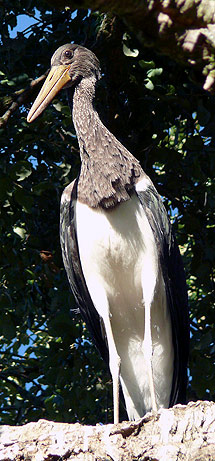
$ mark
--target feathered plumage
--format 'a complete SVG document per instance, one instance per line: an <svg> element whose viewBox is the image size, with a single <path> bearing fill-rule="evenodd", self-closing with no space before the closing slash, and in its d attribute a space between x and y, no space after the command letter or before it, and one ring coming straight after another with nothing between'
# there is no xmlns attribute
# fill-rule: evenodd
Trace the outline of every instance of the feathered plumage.
<svg viewBox="0 0 215 461"><path fill-rule="evenodd" d="M61 220L60 229L63 258L69 282L82 316L88 326L93 339L103 358L109 366L113 378L114 418L116 423L119 418L119 380L122 387L129 419L135 419L142 416L146 411L185 402L186 390L189 331L186 283L180 254L162 201L151 181L142 169L136 158L128 151L102 123L94 106L96 84L100 76L99 61L91 51L78 45L68 44L59 48L52 57L50 73L28 116L30 122L40 114L62 87L68 88L68 99L79 143L81 160L81 168L79 176L64 191L61 202Z"/></svg>

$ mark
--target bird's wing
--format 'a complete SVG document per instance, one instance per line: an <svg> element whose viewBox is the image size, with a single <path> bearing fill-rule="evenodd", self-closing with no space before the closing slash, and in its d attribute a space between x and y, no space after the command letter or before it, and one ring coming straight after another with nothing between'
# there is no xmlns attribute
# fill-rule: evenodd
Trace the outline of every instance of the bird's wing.
<svg viewBox="0 0 215 461"><path fill-rule="evenodd" d="M70 286L83 319L85 321L90 332L93 340L99 351L102 357L108 365L109 361L108 350L102 321L95 308L91 298L86 284L81 265L77 239L74 209L74 205L77 198L77 178L64 190L61 201L60 220L60 235L63 260Z"/></svg>
<svg viewBox="0 0 215 461"><path fill-rule="evenodd" d="M186 396L187 376L187 367L189 344L189 322L187 293L185 275L181 256L162 200L149 178L139 182L136 186L137 194L147 217L153 232L158 250L160 264L165 284L167 303L170 314L172 326L174 351L174 370L172 387L170 399L170 406L179 403L185 403Z"/></svg>

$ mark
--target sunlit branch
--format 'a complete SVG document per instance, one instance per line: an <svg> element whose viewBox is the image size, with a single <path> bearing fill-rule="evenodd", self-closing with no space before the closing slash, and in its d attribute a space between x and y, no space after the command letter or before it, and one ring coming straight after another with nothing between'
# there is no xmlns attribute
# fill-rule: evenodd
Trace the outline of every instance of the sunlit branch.
<svg viewBox="0 0 215 461"><path fill-rule="evenodd" d="M43 82L48 74L49 70L48 69L45 73L36 79L31 81L30 85L25 89L22 90L21 95L19 91L19 95L16 100L12 102L10 106L4 114L0 119L0 128L1 128L6 125L10 117L18 108L24 104L30 99L31 95L34 90L36 86ZM14 93L14 97L16 96Z"/></svg>

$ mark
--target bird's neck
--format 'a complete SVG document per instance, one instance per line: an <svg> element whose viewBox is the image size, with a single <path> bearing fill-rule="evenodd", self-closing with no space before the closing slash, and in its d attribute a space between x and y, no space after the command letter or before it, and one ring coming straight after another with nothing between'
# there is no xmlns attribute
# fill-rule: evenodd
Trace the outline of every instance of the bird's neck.
<svg viewBox="0 0 215 461"><path fill-rule="evenodd" d="M96 81L97 80L93 77L83 79L75 89L73 97L72 114L73 121L79 143L80 153L82 164L86 161L88 157L95 158L102 157L102 152L98 148L98 140L101 139L103 130L107 130L102 123L94 106L94 102Z"/></svg>
<svg viewBox="0 0 215 461"><path fill-rule="evenodd" d="M83 202L93 207L111 208L121 202L129 199L135 184L143 173L137 160L115 137L103 124L94 106L95 86L96 82L94 77L83 79L75 89L73 97L72 110L73 121L79 143L80 153L82 163L81 168L78 185L78 198Z"/></svg>

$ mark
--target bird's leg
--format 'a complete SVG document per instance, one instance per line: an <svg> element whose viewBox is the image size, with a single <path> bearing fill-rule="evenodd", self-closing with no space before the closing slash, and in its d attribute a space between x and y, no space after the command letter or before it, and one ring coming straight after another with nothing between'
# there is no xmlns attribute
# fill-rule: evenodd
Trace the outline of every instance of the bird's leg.
<svg viewBox="0 0 215 461"><path fill-rule="evenodd" d="M145 321L144 342L144 356L147 367L148 376L149 380L149 385L151 400L152 410L156 412L157 412L157 407L155 393L154 382L153 378L152 361L152 344L151 323L151 303L146 302L145 305Z"/></svg>
<svg viewBox="0 0 215 461"><path fill-rule="evenodd" d="M104 317L103 318L106 333L107 337L109 353L109 365L112 377L113 385L113 396L114 416L114 424L120 423L119 422L119 384L120 366L121 360L117 352L113 335L111 323L109 314Z"/></svg>
<svg viewBox="0 0 215 461"><path fill-rule="evenodd" d="M110 308L109 303L106 292L104 287L104 283L98 278L91 274L91 278L88 281L88 288L94 303L96 309L103 321L104 327L105 332L108 345L109 357L109 366L112 377L113 385L113 394L114 416L114 423L119 423L119 385L120 363L120 358L117 351L113 335L112 327L110 317Z"/></svg>

